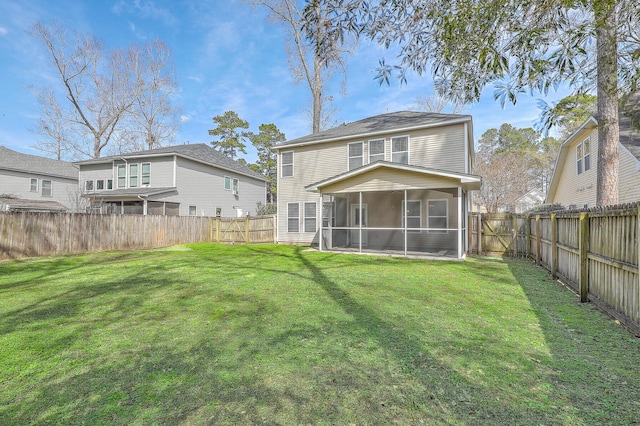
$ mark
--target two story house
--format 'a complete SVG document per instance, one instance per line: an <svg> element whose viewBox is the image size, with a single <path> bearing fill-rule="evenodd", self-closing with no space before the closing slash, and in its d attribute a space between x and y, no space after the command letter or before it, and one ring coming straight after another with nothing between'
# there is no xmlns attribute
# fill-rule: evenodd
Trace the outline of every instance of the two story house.
<svg viewBox="0 0 640 426"><path fill-rule="evenodd" d="M36 211L41 212L64 211L75 211L79 208L80 194L78 183L78 169L71 163L22 153L0 146L0 211Z"/></svg>
<svg viewBox="0 0 640 426"><path fill-rule="evenodd" d="M450 256L463 259L467 242L466 222L471 203L469 192L480 188L481 178L470 173L473 160L473 133L471 116L403 111L379 115L285 142L278 146L278 219L277 239L279 243L310 245L317 244L321 250Z"/></svg>
<svg viewBox="0 0 640 426"><path fill-rule="evenodd" d="M557 203L570 208L587 208L596 206L597 193L598 135L598 123L596 117L590 117L571 135L562 144L557 155L553 173L546 199L547 204ZM618 149L619 153L618 174L618 199L620 204L640 201L640 121L636 114L630 114L622 110L619 116L619 142Z"/></svg>
<svg viewBox="0 0 640 426"><path fill-rule="evenodd" d="M243 216L255 211L257 203L265 203L267 178L232 159L225 156L206 144L195 144L167 147L76 162L79 167L79 177L84 197L90 200L92 210L97 213L168 215L186 215L229 217Z"/></svg>

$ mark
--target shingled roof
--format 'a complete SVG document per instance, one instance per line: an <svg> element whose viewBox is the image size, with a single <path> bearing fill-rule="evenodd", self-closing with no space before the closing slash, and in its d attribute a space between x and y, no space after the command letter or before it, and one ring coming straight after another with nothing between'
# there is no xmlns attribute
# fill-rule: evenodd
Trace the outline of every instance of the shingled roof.
<svg viewBox="0 0 640 426"><path fill-rule="evenodd" d="M293 145L300 145L310 143L317 143L361 136L371 136L379 134L404 131L450 124L467 121L471 122L471 115L445 114L427 112L405 111L398 112L383 114L348 123L320 132L284 142L276 147L280 148Z"/></svg>
<svg viewBox="0 0 640 426"><path fill-rule="evenodd" d="M141 151L81 161L75 163L81 165L102 163L122 159L160 156L173 154L211 165L219 168L231 171L265 181L268 179L260 174L250 169L249 167L221 154L220 152L205 144L186 144Z"/></svg>
<svg viewBox="0 0 640 426"><path fill-rule="evenodd" d="M55 177L60 177L69 179L78 180L78 168L71 163L33 155L22 153L0 146L0 169L24 172Z"/></svg>

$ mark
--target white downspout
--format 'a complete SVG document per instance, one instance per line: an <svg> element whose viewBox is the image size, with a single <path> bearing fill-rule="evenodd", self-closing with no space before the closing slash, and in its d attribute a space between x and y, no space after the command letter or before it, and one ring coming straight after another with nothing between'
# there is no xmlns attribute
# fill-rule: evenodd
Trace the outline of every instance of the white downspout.
<svg viewBox="0 0 640 426"><path fill-rule="evenodd" d="M463 256L462 229L462 189L459 185L458 190L458 196L457 205L458 213L457 211L458 217L458 237L457 235L458 243L458 257L460 260Z"/></svg>

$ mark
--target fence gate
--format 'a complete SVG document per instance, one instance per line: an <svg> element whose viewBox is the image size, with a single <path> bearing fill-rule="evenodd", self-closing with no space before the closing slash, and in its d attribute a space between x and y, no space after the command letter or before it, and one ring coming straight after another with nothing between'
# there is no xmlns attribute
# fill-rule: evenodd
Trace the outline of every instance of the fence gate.
<svg viewBox="0 0 640 426"><path fill-rule="evenodd" d="M514 255L514 241L517 236L515 232L516 228L514 225L514 216L507 214L481 214L482 254L495 255Z"/></svg>

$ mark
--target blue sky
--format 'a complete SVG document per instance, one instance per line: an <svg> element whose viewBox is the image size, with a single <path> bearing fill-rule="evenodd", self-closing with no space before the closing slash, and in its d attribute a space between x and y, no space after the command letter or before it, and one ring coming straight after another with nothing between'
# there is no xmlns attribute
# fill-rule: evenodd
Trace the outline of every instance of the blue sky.
<svg viewBox="0 0 640 426"><path fill-rule="evenodd" d="M30 147L41 137L32 131L40 114L35 97L26 89L30 85L57 84L43 48L25 32L36 21L47 23L56 20L77 31L92 33L112 48L159 38L172 48L180 91L176 103L182 107L182 124L176 136L176 143L207 143L212 140L207 131L215 127L211 118L232 109L250 123L250 130L256 131L261 123L273 123L290 139L310 134L310 123L304 111L310 104L310 91L304 84L295 84L287 63L283 30L267 21L265 9L250 6L249 2L204 0L0 0L0 145L22 152L44 155ZM347 62L346 94L341 94L339 81L333 81L328 90L333 95L337 120L350 122L385 112L417 109L416 97L431 94L433 84L429 76L411 75L406 86L394 81L390 86L381 86L373 79L378 61L383 57L390 63L394 56L375 45L361 41ZM498 127L505 122L518 127L530 127L540 114L535 102L540 96L520 96L517 106L507 105L504 110L493 98L493 87L487 87L478 103L468 106L462 113L473 115L475 140L488 128ZM569 93L564 91L546 97L547 102L557 101ZM255 161L255 151L248 145L246 159L251 162Z"/></svg>

